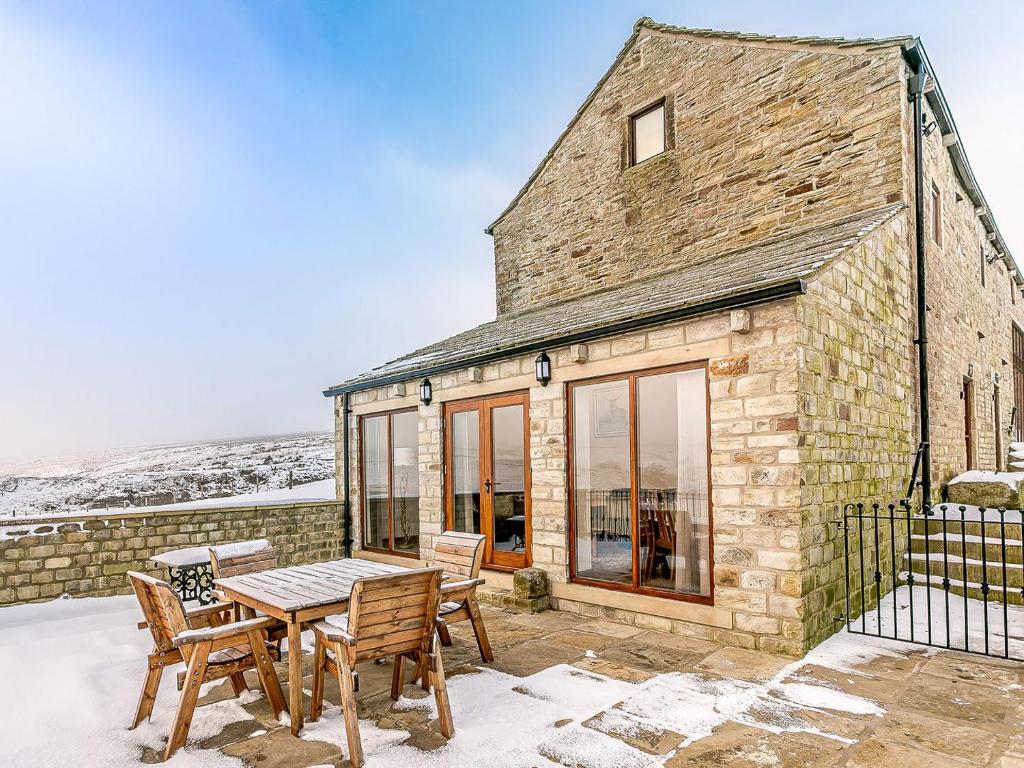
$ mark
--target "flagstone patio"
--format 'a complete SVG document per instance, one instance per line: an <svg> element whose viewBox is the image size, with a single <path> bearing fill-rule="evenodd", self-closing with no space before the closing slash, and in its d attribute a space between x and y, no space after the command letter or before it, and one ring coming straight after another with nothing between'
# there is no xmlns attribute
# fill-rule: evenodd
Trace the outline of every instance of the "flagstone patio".
<svg viewBox="0 0 1024 768"><path fill-rule="evenodd" d="M1024 669L1022 665L845 635L835 637L803 663L690 638L557 612L521 615L485 607L485 619L497 660L483 672L468 624L452 627L454 646L444 651L457 732L450 745L439 735L429 698L410 684L397 705L389 697L391 666L360 665L359 711L368 766L519 765L561 764L573 768L613 766L796 766L807 767L1024 766ZM334 706L298 740L271 715L262 697L242 706L253 718L228 723L219 733L191 742L186 752L239 758L247 765L270 768L346 765L340 711ZM193 727L197 732L211 703L232 698L227 682L210 689L197 711ZM327 701L338 702L336 681L328 683ZM158 752L147 747L143 761L157 760Z"/></svg>

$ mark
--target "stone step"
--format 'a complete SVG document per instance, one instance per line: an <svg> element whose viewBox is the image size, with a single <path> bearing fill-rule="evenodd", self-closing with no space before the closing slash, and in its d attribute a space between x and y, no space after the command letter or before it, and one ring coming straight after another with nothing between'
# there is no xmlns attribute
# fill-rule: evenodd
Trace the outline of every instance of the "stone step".
<svg viewBox="0 0 1024 768"><path fill-rule="evenodd" d="M910 554L911 570L916 574L928 573L942 577L946 576L954 580L980 583L987 582L991 585L1005 586L1010 589L1020 590L1024 585L1024 566L1017 564L1006 564L1005 569L1001 562L990 562L984 563L980 560L966 559L953 555L944 556L941 552L933 553L927 556L923 553L914 553Z"/></svg>
<svg viewBox="0 0 1024 768"><path fill-rule="evenodd" d="M1005 562L1016 565L1024 563L1024 543L1019 539L1004 539L987 537L983 540L980 536L970 535L955 535L951 534L944 536L940 533L934 533L926 537L922 534L915 534L911 536L910 548L913 553L928 553L932 555L945 552L951 556L965 556L969 559L980 560L985 559L990 562Z"/></svg>
<svg viewBox="0 0 1024 768"><path fill-rule="evenodd" d="M525 611L536 613L547 610L550 606L547 594L541 597L531 598L518 597L512 590L484 585L478 588L477 594L479 601L495 607Z"/></svg>
<svg viewBox="0 0 1024 768"><path fill-rule="evenodd" d="M1013 540L1024 540L1024 526L1019 522L1020 513L1016 511L1006 513L1005 520L1000 522L998 512L986 512L984 523L974 515L975 519L960 520L960 512L949 511L945 517L923 518L912 518L911 533L915 535L945 535L950 538L960 538L962 534L967 536L980 537L983 533L986 540L998 540L1004 537Z"/></svg>
<svg viewBox="0 0 1024 768"><path fill-rule="evenodd" d="M977 582L955 580L951 578L949 591L952 599L956 596L962 597L965 593L967 597L981 601L985 599L981 584ZM1011 589L1007 592L997 585L989 585L988 600L989 604L1002 603L1005 596L1008 605L1024 605L1024 597L1020 589ZM914 585L922 586L927 583L934 587L942 588L943 579L941 575L933 575L929 577L923 574L914 573ZM908 573L903 571L900 575L900 584L908 584ZM934 606L932 610L940 610Z"/></svg>

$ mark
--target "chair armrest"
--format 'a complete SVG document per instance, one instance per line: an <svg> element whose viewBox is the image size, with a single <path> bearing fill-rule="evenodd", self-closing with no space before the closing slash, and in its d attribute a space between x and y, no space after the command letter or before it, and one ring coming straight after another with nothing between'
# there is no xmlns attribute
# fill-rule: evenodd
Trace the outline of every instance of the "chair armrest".
<svg viewBox="0 0 1024 768"><path fill-rule="evenodd" d="M228 611L232 608L232 603L229 602L225 603L214 603L207 605L190 608L186 612L189 618L194 618L219 613L223 613Z"/></svg>
<svg viewBox="0 0 1024 768"><path fill-rule="evenodd" d="M484 584L484 579L478 578L458 581L446 582L442 582L440 589L442 595L449 593L461 591Z"/></svg>
<svg viewBox="0 0 1024 768"><path fill-rule="evenodd" d="M356 643L356 638L343 629L325 621L317 621L312 628L327 640L333 642L340 642L353 647Z"/></svg>
<svg viewBox="0 0 1024 768"><path fill-rule="evenodd" d="M277 621L271 617L262 617L213 627L185 630L172 639L174 647L205 641L215 641L231 637L243 635L252 631L268 629L276 625Z"/></svg>

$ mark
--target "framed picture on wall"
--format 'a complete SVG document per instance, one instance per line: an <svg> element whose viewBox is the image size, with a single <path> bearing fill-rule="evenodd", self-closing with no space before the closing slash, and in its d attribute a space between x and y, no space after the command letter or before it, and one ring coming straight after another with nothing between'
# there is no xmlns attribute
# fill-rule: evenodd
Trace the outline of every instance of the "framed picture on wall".
<svg viewBox="0 0 1024 768"><path fill-rule="evenodd" d="M600 389L594 392L593 403L594 412L593 416L594 432L595 436L602 437L621 436L627 434L629 425L628 390L617 383L614 388Z"/></svg>

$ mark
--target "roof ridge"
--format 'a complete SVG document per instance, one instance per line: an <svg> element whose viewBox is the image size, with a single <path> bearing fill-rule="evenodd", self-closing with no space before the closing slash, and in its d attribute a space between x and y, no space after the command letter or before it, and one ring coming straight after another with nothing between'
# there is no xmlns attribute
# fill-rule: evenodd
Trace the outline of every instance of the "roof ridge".
<svg viewBox="0 0 1024 768"><path fill-rule="evenodd" d="M709 28L694 28L658 22L647 16L643 16L634 25L634 34L643 28L669 33L686 34L702 37L715 37L748 41L814 45L866 46L902 45L915 37L907 35L878 38L871 37L861 38L828 37L816 36L785 36L735 31L718 30Z"/></svg>

